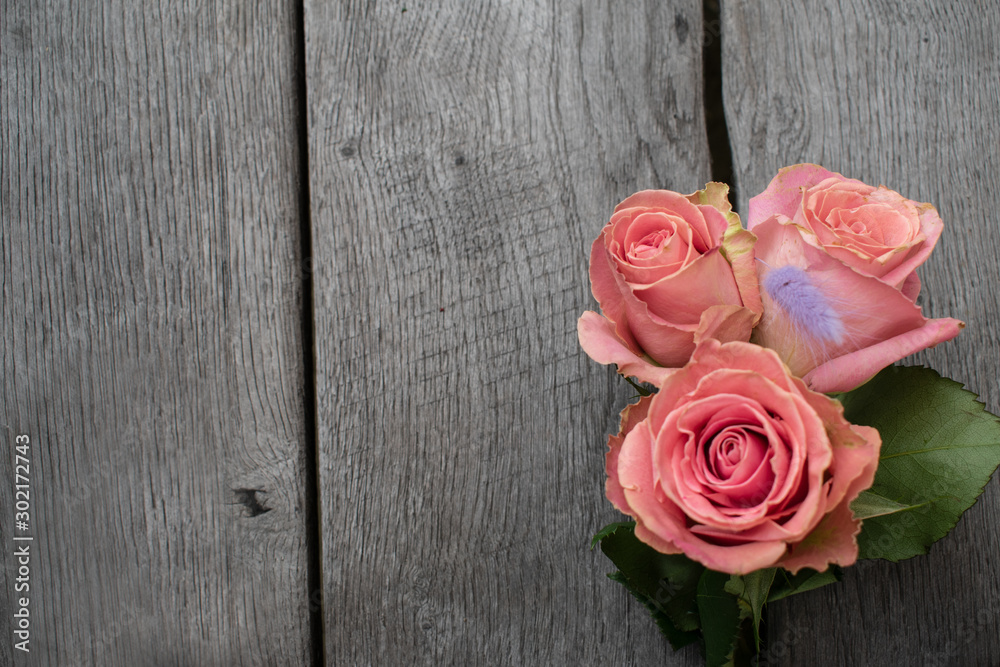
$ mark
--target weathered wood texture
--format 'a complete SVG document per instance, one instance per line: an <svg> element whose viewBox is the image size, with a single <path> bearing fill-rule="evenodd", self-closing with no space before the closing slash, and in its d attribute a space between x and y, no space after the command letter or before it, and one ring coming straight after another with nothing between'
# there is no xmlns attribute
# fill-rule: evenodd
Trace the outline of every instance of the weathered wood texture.
<svg viewBox="0 0 1000 667"><path fill-rule="evenodd" d="M641 607L603 576L613 568L601 553L588 551L589 535L619 516L603 497L604 441L630 393L608 368L590 362L577 346L576 320L592 304L587 277L588 247L618 201L638 189L658 186L693 192L709 179L701 90L700 2L460 2L442 3L305 3L315 292L318 444L320 451L326 656L330 664L700 664L696 649L674 656Z"/></svg>
<svg viewBox="0 0 1000 667"><path fill-rule="evenodd" d="M0 663L44 665L302 665L310 656L305 508L298 145L294 73L295 19L289 3L200 2L140 3L4 2L0 21L2 257L0 448L3 566L0 578ZM14 436L30 434L32 446L31 654L12 651L10 625L14 599L11 527Z"/></svg>
<svg viewBox="0 0 1000 667"><path fill-rule="evenodd" d="M1000 198L1000 13L989 3L937 1L899 2L742 0L723 3L723 80L741 211L747 211L747 197L762 191L780 166L811 161L867 182L884 184L916 200L934 202L947 225L938 247L920 273L924 284L922 301L926 314L961 318L969 325L959 338L913 358L961 381L982 395L989 410L1000 412L1000 359L995 328L1000 318L1000 236L996 221ZM772 665L1000 665L1000 484L994 478L980 501L930 554L898 565L877 561L849 569L842 584L775 605L771 611Z"/></svg>

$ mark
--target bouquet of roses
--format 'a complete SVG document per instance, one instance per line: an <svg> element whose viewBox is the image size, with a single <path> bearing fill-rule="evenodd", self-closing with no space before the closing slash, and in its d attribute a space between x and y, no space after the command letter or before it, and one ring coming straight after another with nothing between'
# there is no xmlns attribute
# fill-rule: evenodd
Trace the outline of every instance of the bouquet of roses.
<svg viewBox="0 0 1000 667"><path fill-rule="evenodd" d="M578 322L580 343L590 357L638 381L639 401L622 411L620 432L608 439L606 496L630 521L607 526L593 538L618 569L610 575L646 605L674 648L701 641L707 665L741 664L760 650L759 627L764 604L831 583L860 558L900 560L924 553L971 507L1000 462L1000 423L960 384L925 368L891 366L904 357L955 337L965 325L954 319L926 319L916 301L921 284L915 271L931 254L944 226L935 208L811 165L784 167L761 195L751 198L747 230L730 208L727 186L714 182L690 196L659 190L638 192L621 203L592 246L590 262L591 287L603 313L585 312Z"/></svg>

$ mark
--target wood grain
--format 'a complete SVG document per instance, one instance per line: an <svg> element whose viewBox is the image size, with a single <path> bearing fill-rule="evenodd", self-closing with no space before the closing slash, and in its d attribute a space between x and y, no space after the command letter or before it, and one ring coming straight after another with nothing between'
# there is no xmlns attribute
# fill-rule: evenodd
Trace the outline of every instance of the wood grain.
<svg viewBox="0 0 1000 667"><path fill-rule="evenodd" d="M604 442L631 391L609 369L590 362L577 346L576 321L583 310L594 307L587 278L588 247L618 201L640 188L661 187L693 192L710 179L701 91L701 7L699 2L450 2L439 3L306 2L311 197L315 275L318 444L320 451L326 656L330 664L700 664L695 648L674 656L642 608L603 576L614 568L601 554L587 550L590 535L619 516L603 497Z"/></svg>
<svg viewBox="0 0 1000 667"><path fill-rule="evenodd" d="M959 317L969 325L957 339L906 361L926 364L979 392L991 412L1000 412L1000 361L994 328L1000 317L1000 240L995 219L1000 200L1000 13L982 3L927 0L903 3L841 0L788 3L744 0L723 3L723 74L726 109L742 212L748 197L761 192L780 166L813 161L848 176L887 186L913 199L935 203L947 226L934 254L921 270L925 315ZM924 556L896 565L874 560L847 571L844 583L777 604L771 610L771 664L902 665L1000 665L1000 532L1000 485L995 478L953 532Z"/></svg>
<svg viewBox="0 0 1000 667"><path fill-rule="evenodd" d="M80 3L52 0L38 3L3 2L0 111L2 226L2 311L0 422L3 480L13 480L13 438L23 432L32 438L33 555L31 577L32 644L30 656L12 650L10 622L14 603L10 483L0 488L4 554L0 588L0 665L299 665L310 657L305 480L298 132L294 63L295 21L289 5L238 2Z"/></svg>

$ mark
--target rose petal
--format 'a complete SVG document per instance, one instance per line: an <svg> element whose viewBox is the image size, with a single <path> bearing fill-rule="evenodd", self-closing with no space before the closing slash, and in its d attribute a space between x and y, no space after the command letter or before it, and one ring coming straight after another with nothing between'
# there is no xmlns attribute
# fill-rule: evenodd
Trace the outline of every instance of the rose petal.
<svg viewBox="0 0 1000 667"><path fill-rule="evenodd" d="M667 319L652 311L649 305L637 297L636 293L642 286L633 286L626 282L620 272L612 271L612 277L617 287L617 297L614 311L616 317L623 311L623 324L614 319L606 311L605 314L615 322L615 330L622 339L628 341L622 334L623 328L634 342L629 345L635 352L640 350L657 363L668 368L680 367L687 362L694 348L694 333L698 326L698 321L690 322L678 321L672 318ZM692 264L696 264L704 257L701 257ZM687 275L687 269L680 274Z"/></svg>
<svg viewBox="0 0 1000 667"><path fill-rule="evenodd" d="M635 193L621 202L615 209L616 214L627 209L655 209L671 211L689 223L697 240L692 241L702 252L719 244L725 231L725 224L718 221L708 221L688 198L675 192L666 190L646 190Z"/></svg>
<svg viewBox="0 0 1000 667"><path fill-rule="evenodd" d="M857 561L858 547L856 536L861 531L861 522L854 519L847 502L833 508L803 540L789 546L789 553L778 561L777 565L790 571L793 575L803 568L809 568L821 571L826 570L831 563L844 567L852 565Z"/></svg>
<svg viewBox="0 0 1000 667"><path fill-rule="evenodd" d="M782 168L763 192L749 200L748 229L753 232L756 226L765 220L775 215L782 215L790 219L799 211L802 195L802 188L807 188L835 174L815 164L800 164Z"/></svg>
<svg viewBox="0 0 1000 667"><path fill-rule="evenodd" d="M691 232L682 220L658 212L646 213L636 217L626 236L625 258L617 260L617 267L630 282L642 282L675 272L681 269L691 256L690 242Z"/></svg>
<svg viewBox="0 0 1000 667"><path fill-rule="evenodd" d="M899 247L912 242L919 231L919 224L915 228L910 223L909 210L899 210L906 201L900 198L900 202L869 202L853 210L842 209L833 213L831 217L839 222L834 226L843 228L843 235L855 237L858 243L873 248Z"/></svg>
<svg viewBox="0 0 1000 667"><path fill-rule="evenodd" d="M924 241L916 250L889 272L882 276L882 280L888 284L898 287L902 286L909 275L924 263L934 248L943 230L943 223L935 207L927 203L915 203L917 210L921 231L924 237Z"/></svg>
<svg viewBox="0 0 1000 667"><path fill-rule="evenodd" d="M617 472L620 484L625 496L625 502L636 521L636 534L639 539L662 553L669 554L681 553L681 550L665 535L672 535L672 527L683 522L676 507L662 505L656 502L651 457L653 438L647 422L644 421L631 430L624 439L619 451ZM652 525L652 531L646 527L647 522Z"/></svg>
<svg viewBox="0 0 1000 667"><path fill-rule="evenodd" d="M668 499L682 508L685 514L700 524L732 530L737 528L745 531L757 525L776 509L783 507L794 498L800 507L793 518L786 521L788 531L804 532L818 521L816 501L821 490L822 476L830 461L829 445L823 425L797 393L784 391L769 379L749 370L722 369L707 374L698 382L697 391L712 397L689 403L675 403L656 433L657 445L654 450L654 461L657 470L672 472L657 481ZM754 503L754 508L738 514L724 512L708 499L714 487L706 482L697 459L702 453L692 449L694 436L714 412L734 410L733 405L741 405L755 414L751 421L767 431L773 454L771 467L777 473L767 493ZM782 442L788 442L789 452L785 452ZM775 430L779 425L783 431L780 435ZM782 377L787 371L782 367Z"/></svg>
<svg viewBox="0 0 1000 667"><path fill-rule="evenodd" d="M694 334L694 343L697 344L709 338L724 342L740 341L745 342L749 340L752 333L753 325L759 316L747 307L721 305L708 308L702 313L699 325Z"/></svg>
<svg viewBox="0 0 1000 667"><path fill-rule="evenodd" d="M619 286L619 278L614 267L613 259L603 243L603 232L592 244L589 273L591 282L592 292L597 300L604 315L613 324L616 334L629 348L640 349L628 326L624 303Z"/></svg>
<svg viewBox="0 0 1000 667"><path fill-rule="evenodd" d="M949 318L929 320L922 326L881 342L831 360L817 367L805 375L804 379L813 391L825 393L846 392L862 384L886 367L905 357L956 337L965 325L963 322Z"/></svg>
<svg viewBox="0 0 1000 667"><path fill-rule="evenodd" d="M648 285L633 286L632 291L636 298L646 304L650 312L673 324L697 323L706 309L712 306L741 304L741 297L730 267L718 248L714 248L692 262L679 272L662 278ZM635 331L636 337L645 350L655 347L655 341L644 339L640 332ZM626 307L629 317L634 316L627 301Z"/></svg>
<svg viewBox="0 0 1000 667"><path fill-rule="evenodd" d="M691 393L706 375L721 369L742 370L757 373L767 378L780 388L789 390L794 386L787 374L787 369L775 352L750 343L729 343L725 345L714 339L706 338L695 350L683 374L673 374L667 377L660 386L659 395L665 397L650 407L651 418L658 423L663 423L670 411L684 401L687 394Z"/></svg>
<svg viewBox="0 0 1000 667"><path fill-rule="evenodd" d="M613 324L606 318L595 312L587 311L578 320L578 338L581 346L591 359L602 364L615 364L622 375L634 377L641 382L646 382L659 387L676 368L666 368L633 351L617 334ZM724 342L749 340L752 324L755 317L753 312L738 306L716 306L706 310L693 337L695 342L711 338ZM683 332L685 346L687 346L687 332ZM685 347L685 359L690 355Z"/></svg>
<svg viewBox="0 0 1000 667"><path fill-rule="evenodd" d="M765 514L764 500L771 496L775 480L774 465L764 466L757 476L752 469L741 479L719 480L708 460L713 447L705 442L705 437L717 438L721 426L717 420L746 429L756 429L768 440L775 439L766 409L755 401L731 394L719 393L692 402L671 414L657 436L658 444L653 454L658 470L671 470L660 483L667 497L683 508L687 515L698 522L733 529L755 525ZM755 457L757 461L774 458L776 448L773 447ZM740 511L726 511L736 506L720 499L725 496L740 500ZM671 441L677 441L677 446L671 447Z"/></svg>
<svg viewBox="0 0 1000 667"><path fill-rule="evenodd" d="M823 249L832 257L859 272L881 279L895 289L899 289L898 285L886 280L886 276L894 277L897 273L895 269L906 260L914 252L914 248L911 244L897 248L893 248L879 255L865 254L861 248L850 248L831 246L824 246Z"/></svg>
<svg viewBox="0 0 1000 667"><path fill-rule="evenodd" d="M691 201L699 204L707 220L719 215L723 216L726 226L722 244L723 254L730 263L743 305L755 313L755 324L762 312L762 307L756 273L756 264L754 253L755 236L743 228L738 215L733 212L728 197L729 186L721 183L709 182L705 189L688 196Z"/></svg>
<svg viewBox="0 0 1000 667"><path fill-rule="evenodd" d="M653 439L648 428L640 424L625 437L618 458L618 473L627 503L636 521L635 534L639 539L662 553L669 554L683 553L712 569L734 573L746 573L769 566L784 554L786 548L783 543L754 543L720 547L698 538L687 529L683 513L675 506L657 502L651 455Z"/></svg>
<svg viewBox="0 0 1000 667"><path fill-rule="evenodd" d="M617 334L611 322L596 312L587 311L578 320L578 336L581 346L591 359L602 364L616 364L621 375L634 377L641 382L647 382L659 387L675 369L658 366L633 352Z"/></svg>
<svg viewBox="0 0 1000 667"><path fill-rule="evenodd" d="M687 533L678 544L679 550L713 570L733 574L741 575L765 568L772 567L786 551L787 547L785 543L763 541L729 545L718 545L696 538L693 533ZM637 525L636 536L641 534Z"/></svg>
<svg viewBox="0 0 1000 667"><path fill-rule="evenodd" d="M646 418L652 396L640 397L636 404L629 405L621 412L620 429L619 434L610 436L608 442L608 451L606 455L606 496L619 511L626 514L632 514L618 476L618 459L622 444L629 433L641 422Z"/></svg>
<svg viewBox="0 0 1000 667"><path fill-rule="evenodd" d="M834 174L829 177L821 180L805 189L803 193L801 209L812 212L819 220L824 220L837 210L854 210L864 205L875 188L857 180L844 178L838 174Z"/></svg>
<svg viewBox="0 0 1000 667"><path fill-rule="evenodd" d="M882 438L876 428L842 422L842 414L840 419L830 423L838 423L837 428L841 429L841 437L834 438L834 459L829 471L833 484L826 502L830 505L853 502L861 492L872 486L878 464ZM855 437L851 438L844 433L845 429L851 431Z"/></svg>
<svg viewBox="0 0 1000 667"><path fill-rule="evenodd" d="M921 282L916 272L912 272L904 281L900 291L910 302L915 302L921 288Z"/></svg>

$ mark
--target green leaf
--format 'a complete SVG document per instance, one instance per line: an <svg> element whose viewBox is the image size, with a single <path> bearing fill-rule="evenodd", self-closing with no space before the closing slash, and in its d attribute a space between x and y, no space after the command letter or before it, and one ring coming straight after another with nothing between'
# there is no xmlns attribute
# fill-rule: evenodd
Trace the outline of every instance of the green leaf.
<svg viewBox="0 0 1000 667"><path fill-rule="evenodd" d="M877 513L864 520L858 539L861 558L881 558L896 561L926 553L931 544L944 536L954 527L964 511L974 503L1000 462L1000 421L985 410L974 394L962 388L961 384L923 367L888 367L868 383L840 397L849 422L875 427L883 439L880 460L870 495L861 500L860 511L871 511L876 504L897 511Z"/></svg>
<svg viewBox="0 0 1000 667"><path fill-rule="evenodd" d="M821 572L806 568L793 575L786 570L778 568L770 592L766 600L769 603L797 594L818 588L839 581L841 577L841 569L835 565Z"/></svg>
<svg viewBox="0 0 1000 667"><path fill-rule="evenodd" d="M634 523L616 524L613 530L608 527L601 531L601 550L611 559L627 582L629 590L648 606L652 605L661 614L670 621L676 630L681 633L696 632L700 626L697 610L697 583L705 567L681 555L664 555L634 537ZM665 631L673 646L675 640Z"/></svg>
<svg viewBox="0 0 1000 667"><path fill-rule="evenodd" d="M620 528L624 528L630 530L634 530L635 522L631 521L629 522L622 522L609 524L603 528L592 538L591 545L591 550L593 550L603 539L616 532Z"/></svg>
<svg viewBox="0 0 1000 667"><path fill-rule="evenodd" d="M762 611L777 570L777 568L766 568L743 575L732 575L725 586L725 591L738 597L741 607L745 607L748 616L753 619L753 628L756 651L760 650L760 638L759 633Z"/></svg>
<svg viewBox="0 0 1000 667"><path fill-rule="evenodd" d="M619 571L606 575L610 579L623 585L629 593L647 608L660 631L668 640L675 651L696 641L700 638L699 630L687 631L680 631L662 610L658 604L634 588L629 582L628 578Z"/></svg>
<svg viewBox="0 0 1000 667"><path fill-rule="evenodd" d="M865 490L849 505L855 518L862 520L919 508L924 505L904 505L869 490Z"/></svg>
<svg viewBox="0 0 1000 667"><path fill-rule="evenodd" d="M697 590L697 603L705 644L705 657L706 667L725 667L733 664L733 657L739 637L740 621L740 608L736 597L726 592L725 587L730 575L706 569L699 579Z"/></svg>

